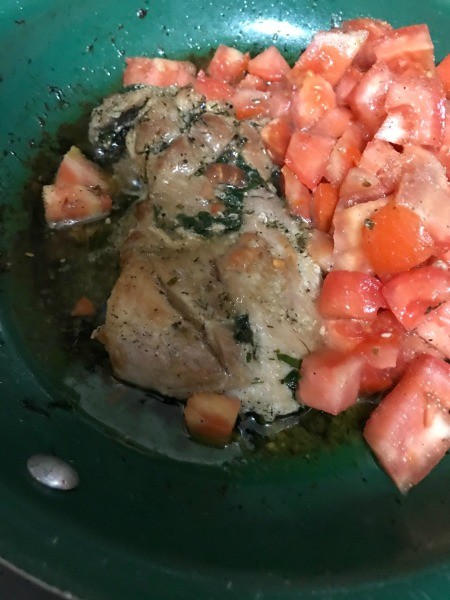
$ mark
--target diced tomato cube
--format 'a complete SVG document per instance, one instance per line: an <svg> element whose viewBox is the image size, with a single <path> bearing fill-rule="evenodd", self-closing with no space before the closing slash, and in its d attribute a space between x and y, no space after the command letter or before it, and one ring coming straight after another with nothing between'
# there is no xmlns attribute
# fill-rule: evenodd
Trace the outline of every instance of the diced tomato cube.
<svg viewBox="0 0 450 600"><path fill-rule="evenodd" d="M405 75L391 83L386 96L385 107L387 114L387 120L376 134L377 138L396 144L402 145L409 143L439 148L443 140L445 124L445 93L442 84L437 77L417 76Z"/></svg>
<svg viewBox="0 0 450 600"><path fill-rule="evenodd" d="M446 301L429 312L421 322L416 329L416 333L429 344L439 350L445 358L450 359L450 301Z"/></svg>
<svg viewBox="0 0 450 600"><path fill-rule="evenodd" d="M372 134L376 132L384 121L386 114L385 103L389 88L394 80L394 75L385 63L379 62L363 75L361 80L355 89L351 99L351 106L358 119L364 123Z"/></svg>
<svg viewBox="0 0 450 600"><path fill-rule="evenodd" d="M403 154L399 153L390 143L381 140L373 139L366 146L363 152L358 167L374 174L378 179L382 187L383 195L390 194L396 190L400 181L402 175L405 162Z"/></svg>
<svg viewBox="0 0 450 600"><path fill-rule="evenodd" d="M223 447L229 442L240 410L240 402L238 399L210 392L198 392L189 397L184 412L184 417L188 430L192 437L204 443L214 446Z"/></svg>
<svg viewBox="0 0 450 600"><path fill-rule="evenodd" d="M343 75L335 87L336 101L338 107L346 107L352 105L353 101L353 98L357 88L363 77L363 71L352 65Z"/></svg>
<svg viewBox="0 0 450 600"><path fill-rule="evenodd" d="M242 120L265 116L269 114L270 104L269 106L270 93L256 90L242 88L240 89L236 89L231 99L231 103L233 104L237 119Z"/></svg>
<svg viewBox="0 0 450 600"><path fill-rule="evenodd" d="M314 189L322 178L332 150L336 141L332 138L304 132L300 131L296 131L292 137L286 153L286 165L296 174L300 181L310 189Z"/></svg>
<svg viewBox="0 0 450 600"><path fill-rule="evenodd" d="M306 74L300 86L293 94L290 108L290 112L295 125L300 129L307 129L324 116L327 111L334 108L336 105L335 93L330 83L321 76L311 72Z"/></svg>
<svg viewBox="0 0 450 600"><path fill-rule="evenodd" d="M315 123L311 130L311 133L328 136L336 139L340 138L353 122L353 115L349 108L342 107L336 107L327 111L320 120Z"/></svg>
<svg viewBox="0 0 450 600"><path fill-rule="evenodd" d="M234 93L234 88L230 85L224 82L208 76L201 69L193 83L194 90L199 94L203 95L208 100L221 100L225 101L230 100Z"/></svg>
<svg viewBox="0 0 450 600"><path fill-rule="evenodd" d="M361 374L364 364L364 359L359 356L348 355L339 353L334 350L320 350L307 355L303 360L300 372L300 379L297 394L298 401L302 404L336 415L345 410L356 403L360 384Z"/></svg>
<svg viewBox="0 0 450 600"><path fill-rule="evenodd" d="M383 198L378 200L365 202L342 210L336 210L333 221L334 229L334 268L369 273L373 273L373 270L363 249L362 242L362 230L365 220L370 218L375 211L383 206L387 203L387 199Z"/></svg>
<svg viewBox="0 0 450 600"><path fill-rule="evenodd" d="M327 347L343 352L349 352L353 350L370 334L371 330L372 322L358 319L326 319L323 324L324 326L324 339Z"/></svg>
<svg viewBox="0 0 450 600"><path fill-rule="evenodd" d="M322 317L329 319L357 319L370 321L374 319L379 309L385 306L385 301L381 293L382 284L379 280L369 275L355 271L333 270L325 277L318 301L318 310Z"/></svg>
<svg viewBox="0 0 450 600"><path fill-rule="evenodd" d="M262 52L249 61L248 66L248 72L259 77L266 81L273 82L279 81L291 71L289 65L278 49L274 46L270 46Z"/></svg>
<svg viewBox="0 0 450 600"><path fill-rule="evenodd" d="M302 183L293 171L292 171L285 165L281 170L283 178L283 188L289 212L293 215L301 218L309 222L311 218L311 193L307 187Z"/></svg>
<svg viewBox="0 0 450 600"><path fill-rule="evenodd" d="M347 70L355 57L364 44L368 37L367 31L358 31L346 33L335 30L333 31L321 31L316 34L311 42L306 49L300 56L293 68L290 75L291 79L296 85L300 84L308 71L312 72L323 77L330 82L332 86L336 85Z"/></svg>
<svg viewBox="0 0 450 600"><path fill-rule="evenodd" d="M443 85L448 99L450 96L450 54L448 54L441 62L436 68L436 72L440 79Z"/></svg>
<svg viewBox="0 0 450 600"><path fill-rule="evenodd" d="M86 296L81 296L75 303L70 313L72 317L91 317L95 315L96 309L92 301Z"/></svg>
<svg viewBox="0 0 450 600"><path fill-rule="evenodd" d="M350 169L355 167L360 162L361 156L365 141L364 137L364 133L361 127L356 123L352 123L337 142L332 152L324 174L324 176L329 182L339 186L342 184Z"/></svg>
<svg viewBox="0 0 450 600"><path fill-rule="evenodd" d="M282 81L270 83L269 115L273 118L284 116L288 117L293 91L292 85L285 77Z"/></svg>
<svg viewBox="0 0 450 600"><path fill-rule="evenodd" d="M383 61L396 68L401 67L403 70L406 65L417 63L421 65L424 69L434 71L434 47L427 25L414 25L392 30L388 32L374 42L374 50L377 61Z"/></svg>
<svg viewBox="0 0 450 600"><path fill-rule="evenodd" d="M450 447L450 365L436 358L425 355L411 363L407 371L399 383L381 402L369 418L364 431L364 436L380 462L401 491L405 492L424 478L443 457Z"/></svg>
<svg viewBox="0 0 450 600"><path fill-rule="evenodd" d="M283 165L286 153L292 134L292 129L288 120L283 117L278 117L265 125L260 131L261 138L270 156L274 163L280 166Z"/></svg>
<svg viewBox="0 0 450 600"><path fill-rule="evenodd" d="M111 197L103 190L99 187L90 187L82 185L71 185L65 186L47 185L43 187L43 197L46 221L50 226L69 225L106 216L110 212L112 205Z"/></svg>
<svg viewBox="0 0 450 600"><path fill-rule="evenodd" d="M235 48L230 47L223 45L219 45L207 68L207 73L214 79L230 84L234 84L243 78L249 62L249 54L244 54Z"/></svg>
<svg viewBox="0 0 450 600"><path fill-rule="evenodd" d="M191 84L195 77L196 69L192 62L184 61L178 61L160 58L131 57L126 59L126 66L123 76L123 82L124 86L139 84L150 85L165 87L175 85L182 87Z"/></svg>
<svg viewBox="0 0 450 600"><path fill-rule="evenodd" d="M63 186L80 185L90 187L98 187L106 191L110 188L109 183L106 176L97 165L85 157L77 147L73 146L64 156L56 174L54 184L59 187Z"/></svg>
<svg viewBox="0 0 450 600"><path fill-rule="evenodd" d="M330 230L336 206L339 198L338 193L338 188L329 183L324 182L319 184L313 193L312 200L311 212L313 227L321 231L326 232Z"/></svg>
<svg viewBox="0 0 450 600"><path fill-rule="evenodd" d="M368 32L368 38L358 53L353 62L357 66L365 71L369 69L374 64L376 60L374 49L374 41L388 33L392 30L392 26L387 22L370 18L358 18L356 19L344 21L341 25L342 30L346 32L353 31L359 31L364 30Z"/></svg>
<svg viewBox="0 0 450 600"><path fill-rule="evenodd" d="M320 267L322 271L326 272L330 271L333 263L333 242L331 236L317 229L313 229L307 243L307 252L314 262Z"/></svg>
<svg viewBox="0 0 450 600"><path fill-rule="evenodd" d="M424 266L402 273L385 283L382 289L383 295L389 307L401 324L409 331L417 327L433 309L450 299L450 273L434 266Z"/></svg>
<svg viewBox="0 0 450 600"><path fill-rule="evenodd" d="M239 89L243 88L248 89L255 89L261 91L267 91L268 87L267 83L261 78L251 74L247 73L243 79L235 86Z"/></svg>
<svg viewBox="0 0 450 600"><path fill-rule="evenodd" d="M411 210L404 206L396 204L392 201L374 213L370 219L366 221L363 227L362 239L364 251L375 272L380 276L396 274L418 266L431 257L434 252L435 246L433 240L423 225L419 217Z"/></svg>
<svg viewBox="0 0 450 600"><path fill-rule="evenodd" d="M426 229L438 245L442 246L443 250L450 247L450 188L444 168L436 157L431 152L417 147L407 146L404 151L404 157L406 161L403 173L395 199L396 203L408 207L418 215Z"/></svg>
<svg viewBox="0 0 450 600"><path fill-rule="evenodd" d="M343 208L378 199L385 196L385 187L379 177L366 169L359 167L354 167L349 169L343 182L340 189L340 199L339 206Z"/></svg>

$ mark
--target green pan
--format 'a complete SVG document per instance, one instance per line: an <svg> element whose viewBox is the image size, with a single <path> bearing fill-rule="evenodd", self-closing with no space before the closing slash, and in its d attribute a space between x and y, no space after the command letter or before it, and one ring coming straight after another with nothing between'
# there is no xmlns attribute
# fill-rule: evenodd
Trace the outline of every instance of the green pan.
<svg viewBox="0 0 450 600"><path fill-rule="evenodd" d="M450 588L450 457L405 497L401 496L374 460L359 434L298 453L249 452L236 442L225 451L204 448L189 440L183 428L180 408L174 404L162 405L139 390L129 390L109 377L104 357L91 353L83 323L79 340L87 349L77 354L56 313L67 311L71 269L95 278L95 266L70 259L70 238L65 247L37 243L42 219L38 198L39 182L45 182L64 143L79 136L79 131L59 125L78 121L100 97L119 87L125 55L204 56L220 42L252 50L274 43L291 58L304 48L314 31L345 18L367 14L400 25L427 22L436 45L437 60L450 51L450 0L412 2L405 0L188 0L0 0L0 557L72 597L88 599L229 600L347 599L356 600L449 600ZM52 454L73 465L81 481L71 492L48 489L31 478L27 470L27 459L36 454ZM114 277L114 263L104 258L103 272ZM51 287L56 278L62 297Z"/></svg>

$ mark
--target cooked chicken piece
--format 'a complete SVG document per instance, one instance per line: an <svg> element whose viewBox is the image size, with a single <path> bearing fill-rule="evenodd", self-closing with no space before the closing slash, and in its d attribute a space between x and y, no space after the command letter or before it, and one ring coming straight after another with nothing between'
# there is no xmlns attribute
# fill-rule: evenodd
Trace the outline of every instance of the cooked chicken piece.
<svg viewBox="0 0 450 600"><path fill-rule="evenodd" d="M165 95L159 91L141 109L127 135L127 152L147 184L147 197L137 205L127 237L122 246L122 271L108 302L105 324L95 333L110 355L114 373L121 379L182 399L197 391L219 392L240 398L243 411L254 411L269 420L297 409L298 405L285 381L292 368L283 358L299 359L319 344L319 323L314 304L320 281L320 270L303 251L305 231L301 223L289 216L269 180L273 167L261 143L255 124L237 122L225 104L201 105L190 90L175 92L170 88ZM175 117L165 121L160 102L166 107L177 105L190 106L190 117L176 109L178 132L174 127ZM155 139L163 141L156 152Z"/></svg>

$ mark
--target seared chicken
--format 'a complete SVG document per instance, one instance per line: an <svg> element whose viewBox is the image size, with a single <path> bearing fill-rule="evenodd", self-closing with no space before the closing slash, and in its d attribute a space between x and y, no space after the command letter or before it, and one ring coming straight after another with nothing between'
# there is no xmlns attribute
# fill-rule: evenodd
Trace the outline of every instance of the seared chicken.
<svg viewBox="0 0 450 600"><path fill-rule="evenodd" d="M285 359L297 360L318 346L320 324L314 304L320 284L320 270L303 250L306 232L302 223L289 215L270 181L274 168L261 143L257 123L237 121L227 104L207 102L190 89L142 87L107 99L92 115L90 138L99 156L111 162L130 165L143 185L142 198L137 204L121 249L121 273L108 301L105 323L95 334L108 351L115 375L122 380L183 400L196 391L213 391L240 398L243 411L254 411L268 420L294 411L299 407L286 380L292 368Z"/></svg>

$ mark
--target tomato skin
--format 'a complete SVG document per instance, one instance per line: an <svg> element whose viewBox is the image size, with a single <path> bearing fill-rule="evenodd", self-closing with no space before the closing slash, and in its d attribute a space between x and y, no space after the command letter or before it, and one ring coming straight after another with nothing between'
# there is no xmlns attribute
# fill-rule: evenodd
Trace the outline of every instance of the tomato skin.
<svg viewBox="0 0 450 600"><path fill-rule="evenodd" d="M422 266L398 275L384 284L382 292L388 306L402 325L409 331L415 329L425 318L433 308L450 299L450 273L434 266Z"/></svg>
<svg viewBox="0 0 450 600"><path fill-rule="evenodd" d="M378 279L356 271L332 270L325 278L318 301L318 309L321 316L327 319L357 319L370 321L374 320L379 309L385 306L385 301L381 293L382 284Z"/></svg>
<svg viewBox="0 0 450 600"><path fill-rule="evenodd" d="M199 71L198 75L193 84L194 90L199 94L203 95L208 100L221 100L226 101L230 100L234 92L234 88L226 83L208 76L203 71Z"/></svg>
<svg viewBox="0 0 450 600"><path fill-rule="evenodd" d="M298 401L302 404L336 415L345 410L356 403L364 361L362 357L343 354L339 353L334 350L320 350L307 355L303 360L300 372L300 379L297 394Z"/></svg>
<svg viewBox="0 0 450 600"><path fill-rule="evenodd" d="M311 193L307 187L300 181L296 174L285 165L281 170L283 178L283 189L287 204L287 208L291 215L299 217L308 222L311 220Z"/></svg>
<svg viewBox="0 0 450 600"><path fill-rule="evenodd" d="M394 68L403 69L408 65L413 64L419 64L427 71L434 71L434 46L427 26L422 24L403 27L398 29L394 29L374 41L374 51L377 61L381 61L385 62Z"/></svg>
<svg viewBox="0 0 450 600"><path fill-rule="evenodd" d="M281 166L283 165L286 153L292 134L292 130L289 120L283 117L278 117L265 125L261 130L260 134L263 142L272 160L276 165Z"/></svg>
<svg viewBox="0 0 450 600"><path fill-rule="evenodd" d="M240 410L240 400L215 393L207 392L198 392L189 397L184 412L184 417L189 433L197 440L212 446L223 447L229 442Z"/></svg>
<svg viewBox="0 0 450 600"><path fill-rule="evenodd" d="M160 58L130 57L126 59L126 66L123 76L123 84L126 86L137 84L152 85L162 87L166 87L172 85L176 85L182 87L193 83L196 72L195 66L191 63L187 61L178 61Z"/></svg>
<svg viewBox="0 0 450 600"><path fill-rule="evenodd" d="M210 77L216 80L230 84L234 84L241 80L245 73L249 62L249 54L244 54L235 48L230 47L223 45L219 45L214 54L207 68L207 72Z"/></svg>
<svg viewBox="0 0 450 600"><path fill-rule="evenodd" d="M300 129L307 129L324 116L327 111L336 107L336 100L334 91L330 83L324 78L309 71L305 76L300 87L293 93L290 109L290 113L295 125Z"/></svg>
<svg viewBox="0 0 450 600"><path fill-rule="evenodd" d="M398 205L391 201L373 214L363 226L362 233L362 242L364 251L375 272L379 275L391 275L406 271L423 263L434 254L435 246L433 240L424 227L420 219L413 211L406 207Z"/></svg>
<svg viewBox="0 0 450 600"><path fill-rule="evenodd" d="M255 75L266 81L273 82L281 81L283 77L289 73L290 69L289 65L280 52L275 46L270 46L248 62L248 70L250 74Z"/></svg>
<svg viewBox="0 0 450 600"><path fill-rule="evenodd" d="M364 430L364 437L389 475L403 494L424 478L443 457L450 446L450 365L431 356L424 355L411 363L406 373L397 385L381 402L371 415Z"/></svg>
<svg viewBox="0 0 450 600"><path fill-rule="evenodd" d="M285 162L288 167L294 172L301 182L311 190L315 188L322 178L329 158L336 141L331 138L301 131L295 131L292 137L287 150Z"/></svg>
<svg viewBox="0 0 450 600"><path fill-rule="evenodd" d="M368 37L367 31L360 31L344 33L345 32L334 30L336 31L321 31L316 34L306 49L301 55L291 71L290 78L297 86L300 85L307 72L310 71L325 78L333 87L337 84L348 68Z"/></svg>

